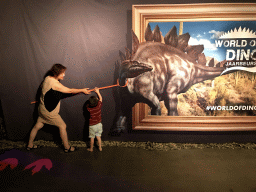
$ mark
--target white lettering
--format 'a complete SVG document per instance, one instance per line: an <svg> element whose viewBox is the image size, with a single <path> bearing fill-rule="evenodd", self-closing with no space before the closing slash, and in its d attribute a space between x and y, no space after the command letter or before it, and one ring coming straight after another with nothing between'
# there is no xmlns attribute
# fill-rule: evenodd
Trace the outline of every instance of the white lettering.
<svg viewBox="0 0 256 192"><path fill-rule="evenodd" d="M250 42L250 46L253 47L256 45L256 41L255 40L251 40Z"/></svg>
<svg viewBox="0 0 256 192"><path fill-rule="evenodd" d="M223 42L223 40L215 40L215 43L216 47L221 47Z"/></svg>
<svg viewBox="0 0 256 192"><path fill-rule="evenodd" d="M226 58L227 62L229 60L234 60L236 56L235 51L231 49L228 49L226 53ZM230 54L231 54L231 55L230 56Z"/></svg>
<svg viewBox="0 0 256 192"><path fill-rule="evenodd" d="M240 60L243 60L244 56L246 60L249 60L250 53L250 49L247 49L247 54L243 48L241 51L241 56ZM238 58L238 60L239 60L239 59Z"/></svg>

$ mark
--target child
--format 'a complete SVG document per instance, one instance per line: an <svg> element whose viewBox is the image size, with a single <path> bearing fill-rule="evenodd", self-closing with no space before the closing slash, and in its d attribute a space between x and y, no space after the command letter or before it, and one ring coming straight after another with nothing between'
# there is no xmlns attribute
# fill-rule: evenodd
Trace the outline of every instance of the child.
<svg viewBox="0 0 256 192"><path fill-rule="evenodd" d="M101 135L103 131L101 120L101 113L102 101L102 97L99 91L99 87L98 89L96 86L94 90L98 97L98 98L95 96L91 96L89 99L89 104L87 105L87 109L90 114L89 125L89 130L90 146L87 150L91 152L93 151L93 148L95 136L97 137L99 147L99 151L102 151L101 140Z"/></svg>

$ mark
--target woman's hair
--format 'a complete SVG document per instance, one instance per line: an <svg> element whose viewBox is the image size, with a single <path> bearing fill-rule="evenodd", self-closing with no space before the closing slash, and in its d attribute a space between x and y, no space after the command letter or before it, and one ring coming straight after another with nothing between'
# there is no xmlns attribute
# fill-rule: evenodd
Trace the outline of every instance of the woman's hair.
<svg viewBox="0 0 256 192"><path fill-rule="evenodd" d="M54 64L50 70L48 71L46 76L51 76L56 77L65 71L67 68L61 64L57 64L59 63L55 64Z"/></svg>
<svg viewBox="0 0 256 192"><path fill-rule="evenodd" d="M95 96L91 96L89 99L89 106L92 107L96 107L98 104L98 98Z"/></svg>

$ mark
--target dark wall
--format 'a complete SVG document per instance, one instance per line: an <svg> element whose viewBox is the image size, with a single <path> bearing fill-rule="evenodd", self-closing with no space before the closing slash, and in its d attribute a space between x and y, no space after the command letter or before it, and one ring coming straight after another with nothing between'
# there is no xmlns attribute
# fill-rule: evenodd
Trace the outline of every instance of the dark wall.
<svg viewBox="0 0 256 192"><path fill-rule="evenodd" d="M254 0L248 1L216 1L210 0L206 1L176 0L132 0L128 1L122 0L75 0L71 1L53 0L36 1L32 0L9 0L0 2L0 97L8 138L12 140L21 140L27 137L34 123L33 114L35 110L35 105L29 102L34 101L37 90L47 70L55 63L61 63L67 67L66 78L60 83L71 88L92 88L116 84L117 69L116 67L119 60L119 51L124 51L126 46L131 49L132 8L132 4L162 4L215 3L254 2ZM130 131L118 137L109 136L109 132L115 124L118 105L118 97L116 88L101 91L104 101L102 116L104 128L103 140L144 141L167 142L230 142L234 141L249 142L255 142L255 132L207 133L201 132L163 132L141 131L131 131L131 120L128 127ZM70 140L82 140L87 133L85 119L83 115L83 105L89 97L88 95L79 95L62 100L60 113L67 125L67 129ZM52 130L57 131L55 127L47 126L39 132L37 139L53 140Z"/></svg>

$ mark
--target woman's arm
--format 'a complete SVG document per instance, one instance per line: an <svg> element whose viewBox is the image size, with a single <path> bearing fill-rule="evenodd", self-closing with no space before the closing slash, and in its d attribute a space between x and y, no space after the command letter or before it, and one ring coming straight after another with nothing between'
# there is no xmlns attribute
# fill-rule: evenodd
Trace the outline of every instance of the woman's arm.
<svg viewBox="0 0 256 192"><path fill-rule="evenodd" d="M53 89L60 92L65 93L77 94L79 93L90 94L90 90L89 92L88 88L78 89L73 88L69 88L64 86L60 83L57 83L53 85Z"/></svg>

